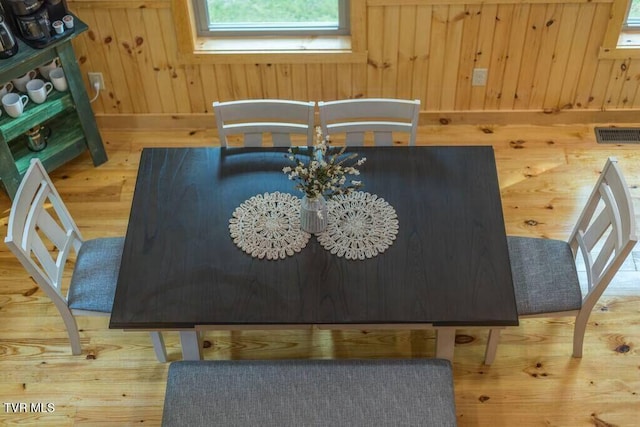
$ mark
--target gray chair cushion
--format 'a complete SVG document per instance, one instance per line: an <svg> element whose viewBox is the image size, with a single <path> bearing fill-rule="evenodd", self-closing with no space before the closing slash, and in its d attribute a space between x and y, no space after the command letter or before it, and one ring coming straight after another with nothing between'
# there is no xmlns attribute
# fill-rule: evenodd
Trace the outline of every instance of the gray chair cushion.
<svg viewBox="0 0 640 427"><path fill-rule="evenodd" d="M75 268L71 280L68 297L68 304L71 309L86 310L107 313L111 313L120 265L124 243L124 237L116 238L103 238L85 241L82 246L77 257Z"/></svg>
<svg viewBox="0 0 640 427"><path fill-rule="evenodd" d="M508 236L508 245L518 311L520 315L558 312L581 309L582 296L574 259L569 244L563 241L545 239Z"/></svg>
<svg viewBox="0 0 640 427"><path fill-rule="evenodd" d="M437 359L379 360L310 360L173 362L169 369L162 424L166 427L181 426L303 426L456 426L455 404L451 366L448 361Z"/></svg>

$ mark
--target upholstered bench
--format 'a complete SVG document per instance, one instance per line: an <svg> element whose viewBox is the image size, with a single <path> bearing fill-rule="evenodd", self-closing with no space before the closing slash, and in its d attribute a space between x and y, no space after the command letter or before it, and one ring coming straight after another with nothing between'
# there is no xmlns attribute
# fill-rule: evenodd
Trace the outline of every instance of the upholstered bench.
<svg viewBox="0 0 640 427"><path fill-rule="evenodd" d="M169 368L162 424L166 427L177 426L278 426L456 426L456 416L451 365L447 360L431 359L387 360L331 360L226 361L184 361L172 363Z"/></svg>

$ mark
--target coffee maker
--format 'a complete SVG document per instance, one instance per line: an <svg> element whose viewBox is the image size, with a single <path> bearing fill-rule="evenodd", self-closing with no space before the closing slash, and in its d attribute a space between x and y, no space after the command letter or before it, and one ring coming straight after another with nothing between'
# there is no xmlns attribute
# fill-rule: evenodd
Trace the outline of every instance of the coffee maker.
<svg viewBox="0 0 640 427"><path fill-rule="evenodd" d="M52 23L57 20L61 20L64 15L68 14L66 0L2 0L6 10L12 17L13 23L16 30L16 34L28 45L35 48L43 48L55 41L58 37L52 27Z"/></svg>
<svg viewBox="0 0 640 427"><path fill-rule="evenodd" d="M18 44L13 34L12 30L10 26L6 21L4 14L0 13L0 59L4 59L14 56L18 51Z"/></svg>

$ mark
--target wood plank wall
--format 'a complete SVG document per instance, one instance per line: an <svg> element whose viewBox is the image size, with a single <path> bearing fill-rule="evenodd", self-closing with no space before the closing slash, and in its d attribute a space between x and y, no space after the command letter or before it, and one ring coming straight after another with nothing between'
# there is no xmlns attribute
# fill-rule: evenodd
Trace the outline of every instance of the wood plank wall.
<svg viewBox="0 0 640 427"><path fill-rule="evenodd" d="M598 51L602 44L613 0L568 0L561 2L550 0L367 0L367 64L221 64L185 65L178 62L175 29L169 0L127 1L68 0L69 7L90 26L90 32L74 42L83 72L103 71L108 89L93 105L96 115L122 115L159 114L190 115L211 113L211 101L247 98L289 98L303 100L326 100L354 97L378 97L420 98L423 112L506 112L629 111L640 109L640 60L598 60ZM487 86L471 86L473 67L489 69Z"/></svg>

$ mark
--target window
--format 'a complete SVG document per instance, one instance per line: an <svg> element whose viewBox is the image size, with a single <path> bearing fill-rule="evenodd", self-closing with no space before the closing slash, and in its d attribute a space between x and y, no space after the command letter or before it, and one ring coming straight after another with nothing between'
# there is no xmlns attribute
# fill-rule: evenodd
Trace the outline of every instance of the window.
<svg viewBox="0 0 640 427"><path fill-rule="evenodd" d="M366 0L171 0L171 8L175 27L179 58L182 63L269 64L329 63L344 64L349 63L366 64L367 59L366 42Z"/></svg>
<svg viewBox="0 0 640 427"><path fill-rule="evenodd" d="M267 35L288 36L313 35L349 35L349 0L193 0L197 27L197 34L202 37L249 36L263 36Z"/></svg>
<svg viewBox="0 0 640 427"><path fill-rule="evenodd" d="M629 0L629 8L626 19L624 29L631 31L640 31L640 0Z"/></svg>
<svg viewBox="0 0 640 427"><path fill-rule="evenodd" d="M601 48L598 55L598 59L617 59L640 58L640 0L613 0L606 30Z"/></svg>

